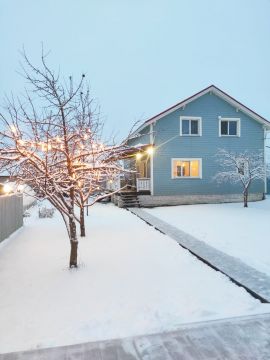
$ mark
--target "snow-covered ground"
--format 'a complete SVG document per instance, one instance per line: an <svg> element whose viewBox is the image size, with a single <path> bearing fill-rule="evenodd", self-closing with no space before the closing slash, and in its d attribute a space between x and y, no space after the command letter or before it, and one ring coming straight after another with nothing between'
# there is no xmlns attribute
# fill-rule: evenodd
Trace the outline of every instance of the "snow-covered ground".
<svg viewBox="0 0 270 360"><path fill-rule="evenodd" d="M34 197L35 193L34 192L31 188L27 187L27 191L23 194L23 209L25 210L32 206L36 201L36 199Z"/></svg>
<svg viewBox="0 0 270 360"><path fill-rule="evenodd" d="M176 329L182 323L270 311L270 305L262 304L253 298L243 289L230 282L226 277L203 264L169 238L155 230L127 211L108 204L96 204L90 211L90 215L87 219L87 237L80 240L79 248L80 256L80 268L76 270L68 270L69 243L59 214L52 219L38 219L37 208L31 208L32 217L25 219L25 227L0 244L0 353L42 347L46 347L157 332Z"/></svg>
<svg viewBox="0 0 270 360"><path fill-rule="evenodd" d="M264 201L254 202L249 203L248 208L243 208L243 203L219 204L187 205L182 206L164 207L156 208L147 210L149 213L190 234L216 248L228 254L238 258L247 264L266 274L270 275L270 241L269 237L270 231L270 197Z"/></svg>

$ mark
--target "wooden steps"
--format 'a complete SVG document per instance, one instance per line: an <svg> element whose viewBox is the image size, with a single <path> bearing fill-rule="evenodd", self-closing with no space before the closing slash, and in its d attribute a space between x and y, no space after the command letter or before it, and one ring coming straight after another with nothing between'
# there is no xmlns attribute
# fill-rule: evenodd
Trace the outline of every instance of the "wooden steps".
<svg viewBox="0 0 270 360"><path fill-rule="evenodd" d="M129 191L131 192L122 192L119 194L120 198L121 207L127 208L130 207L140 207L140 203L137 194L138 196L137 192Z"/></svg>

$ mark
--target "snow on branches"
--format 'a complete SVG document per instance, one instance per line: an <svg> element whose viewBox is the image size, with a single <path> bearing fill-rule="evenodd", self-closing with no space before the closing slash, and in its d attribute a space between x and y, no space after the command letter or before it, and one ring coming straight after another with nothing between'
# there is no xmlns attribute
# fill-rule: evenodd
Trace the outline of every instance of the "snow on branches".
<svg viewBox="0 0 270 360"><path fill-rule="evenodd" d="M103 123L100 119L97 107L93 98L91 98L89 88L85 82L84 73L76 85L70 76L67 82L60 80L60 75L53 72L47 65L45 56L42 52L41 67L34 67L24 52L23 56L25 65L23 69L24 76L31 88L25 92L24 97L16 99L12 97L6 100L5 112L0 114L0 171L4 170L16 179L16 185L28 184L35 192L36 197L48 200L61 214L66 226L71 244L70 267L77 266L77 245L76 222L82 224L83 209L89 196L93 196L92 205L98 197L97 193L102 190L106 180L112 179L124 170L118 160L125 147L121 145L106 144L102 140ZM79 217L75 212L75 204L82 210Z"/></svg>
<svg viewBox="0 0 270 360"><path fill-rule="evenodd" d="M217 161L222 169L213 178L217 183L221 183L228 182L236 184L236 183L240 183L242 187L243 191L244 207L248 207L248 194L249 188L251 184L254 180L260 180L265 181L266 173L266 166L264 160L264 155L262 151L253 152L245 151L241 153L237 153L228 151L224 149L219 149L216 155Z"/></svg>

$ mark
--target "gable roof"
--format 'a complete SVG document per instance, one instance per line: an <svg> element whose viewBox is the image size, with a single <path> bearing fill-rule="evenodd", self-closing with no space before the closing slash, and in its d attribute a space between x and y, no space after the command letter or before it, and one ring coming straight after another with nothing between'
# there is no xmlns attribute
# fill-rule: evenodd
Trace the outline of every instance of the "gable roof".
<svg viewBox="0 0 270 360"><path fill-rule="evenodd" d="M267 129L270 130L270 122L260 115L238 101L214 85L211 85L206 88L182 101L167 109L145 121L141 126L134 131L132 135L137 133L143 129L147 126L153 123L167 115L180 108L185 106L191 102L210 92L211 92L224 100L241 111L260 123L266 126Z"/></svg>

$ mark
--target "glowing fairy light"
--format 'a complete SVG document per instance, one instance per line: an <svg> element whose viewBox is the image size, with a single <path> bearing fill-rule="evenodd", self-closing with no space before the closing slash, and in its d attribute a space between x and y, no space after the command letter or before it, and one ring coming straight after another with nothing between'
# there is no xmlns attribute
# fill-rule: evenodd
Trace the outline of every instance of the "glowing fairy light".
<svg viewBox="0 0 270 360"><path fill-rule="evenodd" d="M4 183L3 190L5 194L7 194L11 193L12 189L11 185L7 183L5 185Z"/></svg>
<svg viewBox="0 0 270 360"><path fill-rule="evenodd" d="M149 146L151 147L148 147L146 151L148 155L153 155L154 151L154 150L153 146Z"/></svg>
<svg viewBox="0 0 270 360"><path fill-rule="evenodd" d="M13 134L16 134L17 132L16 128L13 124L12 126L11 124L10 129Z"/></svg>

